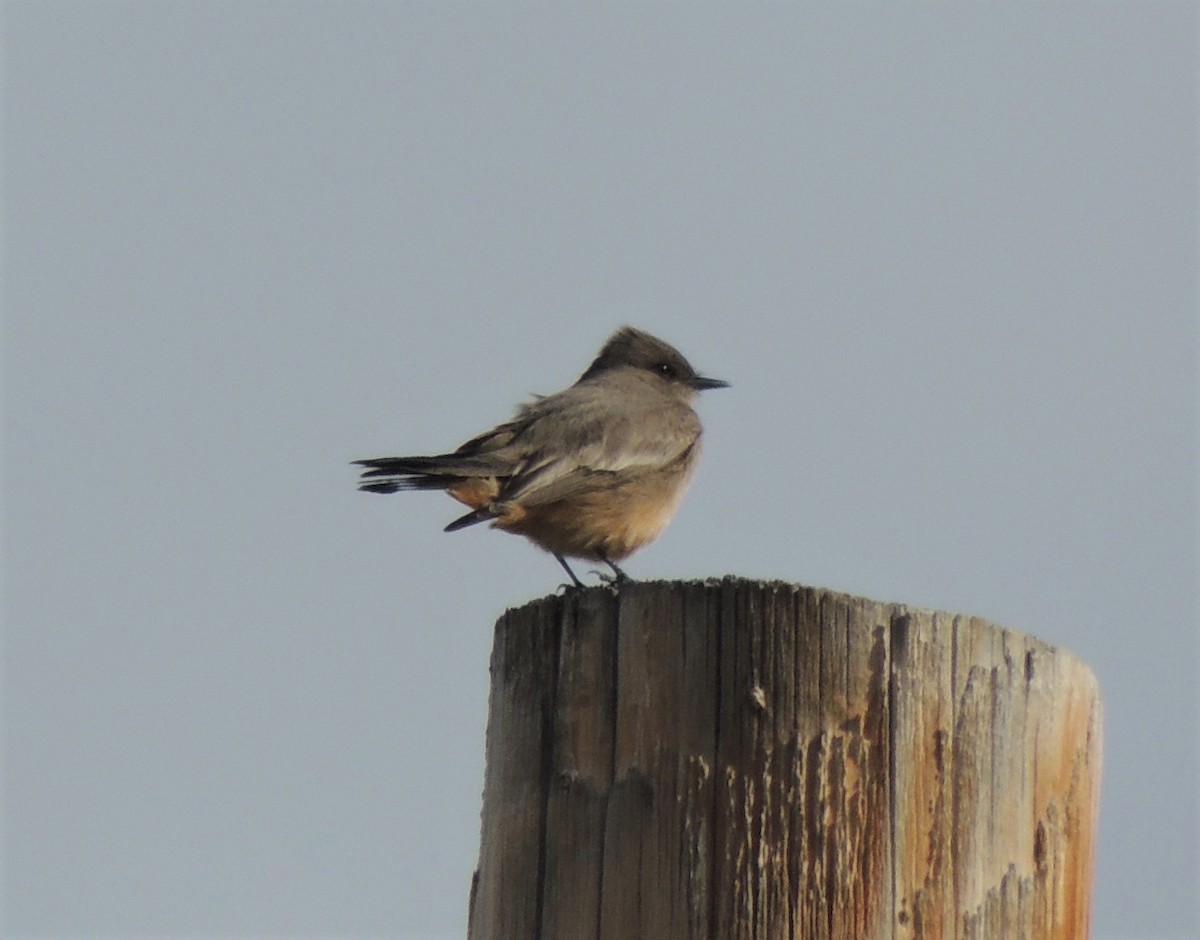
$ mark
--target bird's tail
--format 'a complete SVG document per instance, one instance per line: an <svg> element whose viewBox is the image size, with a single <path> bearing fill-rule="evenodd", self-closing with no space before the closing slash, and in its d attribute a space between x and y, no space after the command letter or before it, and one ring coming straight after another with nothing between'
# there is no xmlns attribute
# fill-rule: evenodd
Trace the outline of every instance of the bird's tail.
<svg viewBox="0 0 1200 940"><path fill-rule="evenodd" d="M362 492L390 493L408 490L444 490L453 488L471 479L494 475L497 470L478 458L450 454L437 456L399 457L376 458L354 461L355 465L364 467L358 485Z"/></svg>

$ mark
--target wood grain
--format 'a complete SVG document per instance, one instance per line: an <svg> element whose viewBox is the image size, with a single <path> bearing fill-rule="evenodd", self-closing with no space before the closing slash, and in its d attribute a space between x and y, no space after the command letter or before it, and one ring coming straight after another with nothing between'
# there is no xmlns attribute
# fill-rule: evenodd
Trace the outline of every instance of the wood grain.
<svg viewBox="0 0 1200 940"><path fill-rule="evenodd" d="M644 583L570 591L505 613L495 631L480 862L471 896L471 940L782 940L925 940L929 938L1015 938L1077 940L1088 936L1101 749L1101 708L1097 683L1085 665L1068 652L977 618L919 610L794 585L727 578L721 581Z"/></svg>

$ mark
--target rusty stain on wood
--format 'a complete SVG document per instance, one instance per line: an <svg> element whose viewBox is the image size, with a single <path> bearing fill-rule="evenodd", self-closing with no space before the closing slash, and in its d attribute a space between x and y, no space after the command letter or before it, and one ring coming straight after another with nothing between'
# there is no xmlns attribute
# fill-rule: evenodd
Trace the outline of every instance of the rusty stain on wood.
<svg viewBox="0 0 1200 940"><path fill-rule="evenodd" d="M1082 940L1088 933L1100 762L1101 709L1096 679L1077 657L977 618L907 608L793 585L728 579L713 582L643 583L575 591L507 612L496 625L480 859L471 893L470 940L785 940L921 940L1018 937L1033 940Z"/></svg>

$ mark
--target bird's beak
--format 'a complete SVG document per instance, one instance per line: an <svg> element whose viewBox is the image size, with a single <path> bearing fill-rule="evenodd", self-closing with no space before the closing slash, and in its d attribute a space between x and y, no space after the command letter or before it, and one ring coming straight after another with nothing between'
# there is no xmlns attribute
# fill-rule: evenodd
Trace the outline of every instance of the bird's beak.
<svg viewBox="0 0 1200 940"><path fill-rule="evenodd" d="M688 385L695 390L703 390L729 387L729 383L723 380L700 376L696 376L688 381Z"/></svg>

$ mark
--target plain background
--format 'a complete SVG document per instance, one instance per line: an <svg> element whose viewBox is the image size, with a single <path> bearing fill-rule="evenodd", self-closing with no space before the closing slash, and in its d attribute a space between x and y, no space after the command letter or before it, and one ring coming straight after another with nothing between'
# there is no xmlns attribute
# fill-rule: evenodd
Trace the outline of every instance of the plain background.
<svg viewBox="0 0 1200 940"><path fill-rule="evenodd" d="M1077 651L1098 673L1106 701L1105 774L1095 904L1096 938L1200 936L1197 896L1197 11L1192 3L921 5L8 2L4 8L4 340L3 935L11 937L229 936L462 937L477 844L491 625L504 608L553 591L563 577L554 561L517 539L483 529L442 535L457 506L436 494L379 497L355 493L351 458L448 449L507 416L518 400L572 383L610 331L626 321L661 335L732 389L702 396L707 450L690 497L665 537L625 565L638 578L773 577L988 617Z"/></svg>

